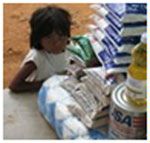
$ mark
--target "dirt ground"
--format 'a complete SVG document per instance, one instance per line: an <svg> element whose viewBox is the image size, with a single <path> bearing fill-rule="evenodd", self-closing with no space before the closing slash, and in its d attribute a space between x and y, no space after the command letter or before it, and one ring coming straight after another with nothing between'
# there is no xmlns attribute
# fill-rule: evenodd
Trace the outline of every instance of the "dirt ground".
<svg viewBox="0 0 150 143"><path fill-rule="evenodd" d="M4 4L4 88L8 86L10 82L18 70L20 64L29 49L29 37L30 31L28 21L29 20L31 15L34 10L42 6L48 5L52 5L50 4ZM72 35L83 34L87 33L86 25L90 22L89 20L89 16L92 12L90 8L89 7L90 4L56 4L56 5L66 9L71 13L73 18Z"/></svg>

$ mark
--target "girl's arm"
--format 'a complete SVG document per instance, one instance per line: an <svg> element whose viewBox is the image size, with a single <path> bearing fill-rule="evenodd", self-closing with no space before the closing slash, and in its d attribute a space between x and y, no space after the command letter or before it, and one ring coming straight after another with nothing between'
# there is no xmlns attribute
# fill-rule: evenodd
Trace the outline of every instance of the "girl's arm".
<svg viewBox="0 0 150 143"><path fill-rule="evenodd" d="M36 70L37 67L36 66L33 62L29 62L25 64L16 75L15 77L10 84L9 87L12 91L17 93L21 92L32 91L38 91L40 88L43 82L44 81L42 81L26 82L25 79L35 70Z"/></svg>

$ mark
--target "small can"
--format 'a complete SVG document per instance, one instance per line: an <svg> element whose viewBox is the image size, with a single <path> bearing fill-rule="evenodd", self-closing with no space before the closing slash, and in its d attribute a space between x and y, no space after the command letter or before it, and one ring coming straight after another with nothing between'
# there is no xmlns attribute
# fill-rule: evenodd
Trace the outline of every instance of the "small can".
<svg viewBox="0 0 150 143"><path fill-rule="evenodd" d="M127 97L125 94L125 88L126 88L124 83L118 85L112 93L112 99L109 116L110 118L109 130L108 135L110 139L146 139L146 106L136 106L128 101Z"/></svg>

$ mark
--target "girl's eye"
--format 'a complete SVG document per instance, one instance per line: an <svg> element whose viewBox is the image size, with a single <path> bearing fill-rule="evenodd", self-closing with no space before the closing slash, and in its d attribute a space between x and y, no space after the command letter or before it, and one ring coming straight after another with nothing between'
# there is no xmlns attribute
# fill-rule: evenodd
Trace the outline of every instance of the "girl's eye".
<svg viewBox="0 0 150 143"><path fill-rule="evenodd" d="M70 40L68 38L67 43L68 46L70 44Z"/></svg>

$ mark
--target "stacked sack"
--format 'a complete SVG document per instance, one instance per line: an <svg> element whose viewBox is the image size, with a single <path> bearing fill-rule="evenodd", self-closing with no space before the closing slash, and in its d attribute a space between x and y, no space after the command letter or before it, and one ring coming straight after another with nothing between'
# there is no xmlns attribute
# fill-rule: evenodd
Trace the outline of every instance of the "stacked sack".
<svg viewBox="0 0 150 143"><path fill-rule="evenodd" d="M131 51L134 46L138 43L140 42L140 38L142 33L146 31L146 4L137 3L131 4L114 4L108 3L110 4L97 4L91 5L91 8L95 10L96 14L90 16L93 21L95 23L88 26L88 27L90 31L89 38L94 51L97 57L102 64L106 70L108 74L112 73L116 73L127 72L127 68L131 62Z"/></svg>
<svg viewBox="0 0 150 143"><path fill-rule="evenodd" d="M69 77L65 75L54 75L45 82L44 83L38 94L38 104L40 111L48 122L54 129L56 133L60 139L102 139L106 138L106 134L103 133L95 129L88 129L77 117L73 115L71 111L77 111L82 112L82 110L78 103L75 100L70 94L70 93L60 86L65 81L69 79L73 82L70 86L71 90L72 89L74 85L78 83L79 82L75 79L71 77Z"/></svg>
<svg viewBox="0 0 150 143"><path fill-rule="evenodd" d="M68 79L61 83L61 86L68 91L71 95L76 101L79 105L81 107L80 110L76 108L70 108L70 111L76 116L89 128L101 128L106 129L108 124L108 119L109 105L110 101L109 96L111 92L111 86L106 83L105 74L105 73L101 67L97 68L93 68L85 69L85 71L84 69L85 75L80 78L80 81L78 81L73 77L68 78Z"/></svg>

